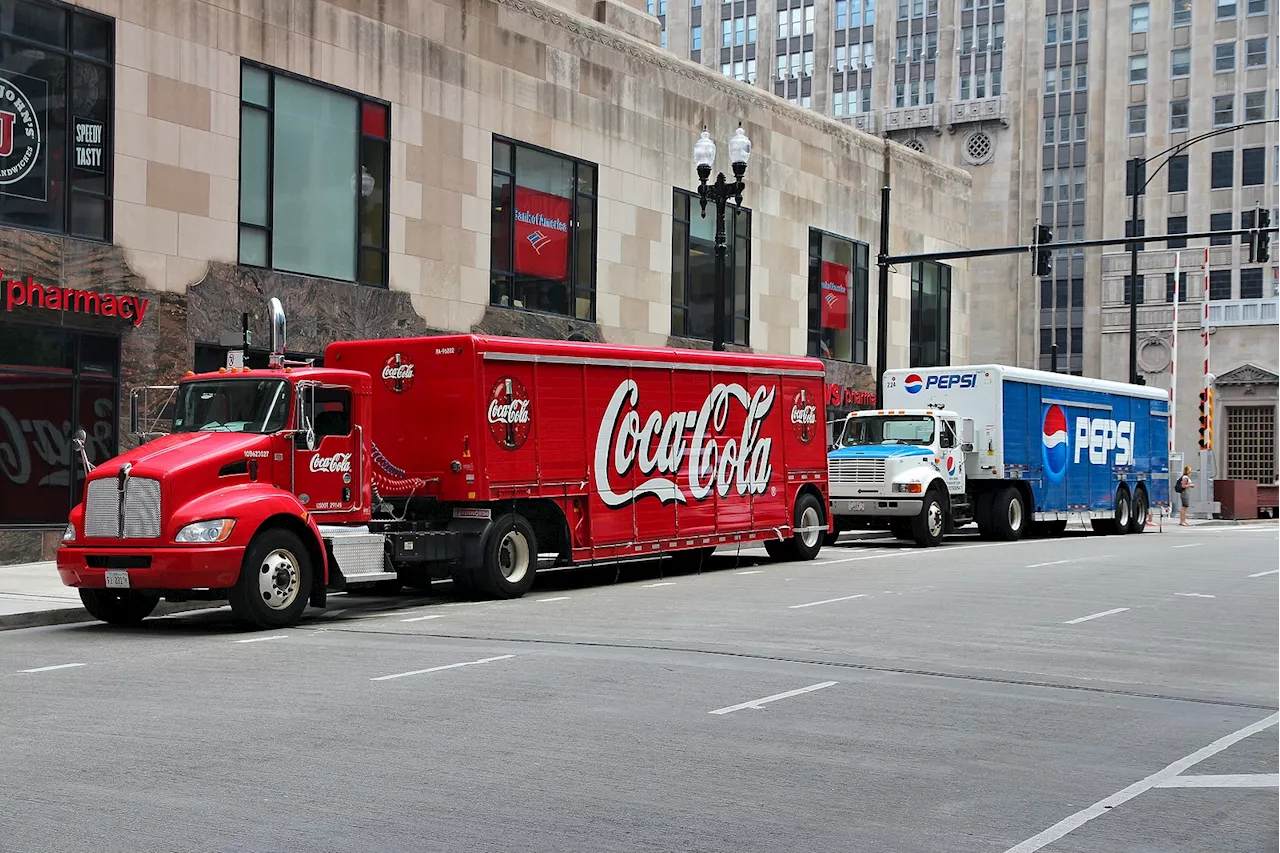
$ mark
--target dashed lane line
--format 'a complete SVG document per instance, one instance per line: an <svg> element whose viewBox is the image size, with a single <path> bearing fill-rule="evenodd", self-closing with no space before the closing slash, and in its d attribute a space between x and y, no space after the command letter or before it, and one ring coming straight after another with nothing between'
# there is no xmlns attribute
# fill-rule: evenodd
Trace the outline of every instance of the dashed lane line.
<svg viewBox="0 0 1280 853"><path fill-rule="evenodd" d="M1063 624L1070 625L1077 624L1130 610L1130 608L1125 607L1121 607L1089 615L1064 622Z"/></svg>
<svg viewBox="0 0 1280 853"><path fill-rule="evenodd" d="M82 667L86 665L85 663L69 663L65 664L53 665L22 670L18 671L21 673L38 673L64 669Z"/></svg>
<svg viewBox="0 0 1280 853"><path fill-rule="evenodd" d="M767 704L791 697L824 689L839 684L835 681L824 682L750 701L710 711L708 713L712 715L723 715L745 709L758 709Z"/></svg>
<svg viewBox="0 0 1280 853"><path fill-rule="evenodd" d="M406 672L371 678L370 680L375 682L392 680L412 676L471 666L479 665L514 658L514 654L508 654L472 661L462 662Z"/></svg>
<svg viewBox="0 0 1280 853"><path fill-rule="evenodd" d="M269 635L271 636L255 637L245 639L235 640L234 642L238 644L244 644L286 639L289 635Z"/></svg>
<svg viewBox="0 0 1280 853"><path fill-rule="evenodd" d="M826 604L852 600L866 597L866 593L829 599L788 606L791 609L798 609L811 607Z"/></svg>
<svg viewBox="0 0 1280 853"><path fill-rule="evenodd" d="M1274 574L1280 573L1280 569L1273 569L1252 574L1247 577L1252 578L1256 578Z"/></svg>
<svg viewBox="0 0 1280 853"><path fill-rule="evenodd" d="M1177 776L1159 783L1156 787L1161 788L1269 788L1280 787L1280 774L1225 774L1217 775Z"/></svg>

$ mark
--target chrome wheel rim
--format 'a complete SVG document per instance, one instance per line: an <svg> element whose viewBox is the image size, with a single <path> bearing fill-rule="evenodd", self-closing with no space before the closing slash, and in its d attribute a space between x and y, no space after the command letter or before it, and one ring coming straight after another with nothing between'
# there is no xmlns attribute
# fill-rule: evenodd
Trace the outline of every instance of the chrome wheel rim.
<svg viewBox="0 0 1280 853"><path fill-rule="evenodd" d="M1117 523L1122 527L1128 526L1130 519L1130 510L1128 498L1122 495L1118 500L1116 509Z"/></svg>
<svg viewBox="0 0 1280 853"><path fill-rule="evenodd" d="M818 510L812 506L808 506L801 513L799 534L802 542L807 548L812 548L817 544L822 534L820 516Z"/></svg>
<svg viewBox="0 0 1280 853"><path fill-rule="evenodd" d="M1138 526L1144 526L1147 520L1148 508L1145 500L1140 497L1134 510L1134 523Z"/></svg>
<svg viewBox="0 0 1280 853"><path fill-rule="evenodd" d="M530 551L527 539L518 531L512 530L503 537L498 549L498 566L504 578L512 584L520 582L528 572L530 563Z"/></svg>
<svg viewBox="0 0 1280 853"><path fill-rule="evenodd" d="M270 609L278 611L288 608L296 600L299 589L299 576L298 561L292 553L285 549L275 549L266 555L260 565L258 574L259 590L263 603Z"/></svg>
<svg viewBox="0 0 1280 853"><path fill-rule="evenodd" d="M942 536L944 525L944 518L941 506L935 501L931 501L928 506L927 513L927 525L930 536L934 538L938 538Z"/></svg>
<svg viewBox="0 0 1280 853"><path fill-rule="evenodd" d="M1021 500L1016 496L1010 501L1008 512L1008 521L1010 530L1015 531L1021 530L1023 523L1023 509Z"/></svg>

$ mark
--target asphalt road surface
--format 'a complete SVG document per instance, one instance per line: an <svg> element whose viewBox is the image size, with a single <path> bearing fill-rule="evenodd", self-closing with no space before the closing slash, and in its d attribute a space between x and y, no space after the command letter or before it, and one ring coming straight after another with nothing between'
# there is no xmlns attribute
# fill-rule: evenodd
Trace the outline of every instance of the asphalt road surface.
<svg viewBox="0 0 1280 853"><path fill-rule="evenodd" d="M12 631L0 636L0 851L47 851L545 851L549 853L669 851L871 851L875 853L1078 853L1082 851L1260 853L1277 847L1277 528L1178 529L1136 536L1069 535L1062 539L993 544L962 537L931 551L874 539L824 549L814 563L770 563L760 550L716 555L711 571L673 576L656 564L541 575L530 596L512 602L460 602L442 584L432 596L338 596L295 629L246 633L221 609L151 620L130 631L94 624Z"/></svg>

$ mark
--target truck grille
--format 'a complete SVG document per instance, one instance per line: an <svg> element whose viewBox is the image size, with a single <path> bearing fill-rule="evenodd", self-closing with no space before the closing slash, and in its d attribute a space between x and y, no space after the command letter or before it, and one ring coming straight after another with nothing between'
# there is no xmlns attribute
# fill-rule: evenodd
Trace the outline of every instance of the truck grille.
<svg viewBox="0 0 1280 853"><path fill-rule="evenodd" d="M878 484L884 481L886 462L882 459L830 459L829 464L828 482L832 484Z"/></svg>
<svg viewBox="0 0 1280 853"><path fill-rule="evenodd" d="M92 480L87 487L85 514L85 536L99 538L124 538L133 539L156 538L160 537L160 484L158 480L147 478L126 478L123 531L120 525L120 492L116 478Z"/></svg>

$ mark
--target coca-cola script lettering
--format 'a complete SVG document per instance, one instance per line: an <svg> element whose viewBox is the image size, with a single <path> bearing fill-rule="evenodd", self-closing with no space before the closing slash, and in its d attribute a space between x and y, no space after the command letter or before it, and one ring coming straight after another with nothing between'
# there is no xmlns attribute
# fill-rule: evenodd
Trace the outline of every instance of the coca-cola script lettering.
<svg viewBox="0 0 1280 853"><path fill-rule="evenodd" d="M496 400L491 400L488 411L487 419L490 424L526 424L530 421L529 406L529 400L513 400L507 403L500 403Z"/></svg>
<svg viewBox="0 0 1280 853"><path fill-rule="evenodd" d="M811 401L809 393L804 389L800 389L794 397L790 413L790 421L796 439L802 443L807 444L811 442L816 432L817 421L817 406Z"/></svg>
<svg viewBox="0 0 1280 853"><path fill-rule="evenodd" d="M651 494L664 504L706 500L713 492L720 497L765 494L772 474L771 457L772 438L760 438L761 427L774 402L777 388L761 386L753 394L740 384L716 384L698 410L665 414L655 411L641 418L639 386L630 378L619 385L607 405L596 440L593 469L598 493L607 507L618 508ZM741 434L726 438L724 433L732 406L740 405L746 412ZM615 492L610 479L626 477L636 466L646 479L629 490Z"/></svg>
<svg viewBox="0 0 1280 853"><path fill-rule="evenodd" d="M351 453L336 453L328 457L323 457L318 454L310 458L309 469L311 473L351 473Z"/></svg>
<svg viewBox="0 0 1280 853"><path fill-rule="evenodd" d="M414 363L398 352L387 358L381 373L381 378L386 388L394 393L402 393L409 390L413 383L415 374Z"/></svg>
<svg viewBox="0 0 1280 853"><path fill-rule="evenodd" d="M523 446L528 437L532 424L531 398L523 383L513 377L503 377L496 382L491 390L487 410L487 420L492 438L503 450L514 451Z"/></svg>

